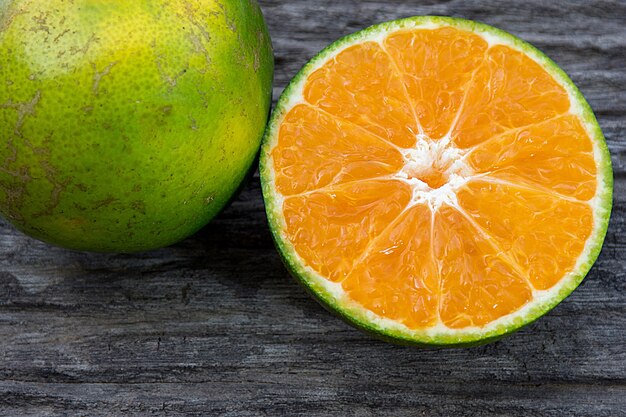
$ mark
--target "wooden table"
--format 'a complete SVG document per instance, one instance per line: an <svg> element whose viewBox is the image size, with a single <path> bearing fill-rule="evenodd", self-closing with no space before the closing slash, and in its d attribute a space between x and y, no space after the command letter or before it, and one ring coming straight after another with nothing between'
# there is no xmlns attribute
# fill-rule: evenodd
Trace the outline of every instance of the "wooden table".
<svg viewBox="0 0 626 417"><path fill-rule="evenodd" d="M423 350L395 346L372 339L326 312L287 275L273 246L263 210L258 177L254 178L230 208L198 234L173 247L132 256L77 253L54 248L21 235L5 224L0 225L0 416L80 415L335 416L626 416L626 1L506 1L296 0L266 0L261 3L273 36L276 58L275 99L298 69L320 49L341 36L380 21L421 14L462 16L495 25L535 44L562 66L586 95L596 113L611 148L615 173L615 205L604 250L580 289L544 318L513 336L484 347L459 350Z"/></svg>

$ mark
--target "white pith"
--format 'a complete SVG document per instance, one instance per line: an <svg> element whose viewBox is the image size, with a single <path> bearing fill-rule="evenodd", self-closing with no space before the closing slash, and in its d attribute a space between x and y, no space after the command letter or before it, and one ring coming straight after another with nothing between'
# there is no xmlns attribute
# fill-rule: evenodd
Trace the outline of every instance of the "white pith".
<svg viewBox="0 0 626 417"><path fill-rule="evenodd" d="M340 283L334 283L319 274L307 265L291 247L290 255L295 258L310 280L313 288L320 288L348 314L356 314L383 331L395 332L427 342L443 335L457 336L463 341L465 336L487 334L497 329L512 326L532 314L534 310L555 300L571 283L589 259L601 233L606 210L602 205L605 199L607 179L603 170L598 168L596 196L587 202L594 210L594 227L582 253L573 269L549 290L533 290L533 300L514 312L501 317L481 327L449 328L440 321L429 328L411 329L401 323L378 315L356 303L346 293ZM463 212L456 200L456 191L476 176L462 158L468 152L456 148L449 143L451 138L447 137L434 141L421 133L416 136L417 142L414 149L400 149L406 163L401 171L388 177L409 184L414 193L410 206L417 204L427 204L434 212L444 203L454 207ZM503 44L522 52L538 63L562 85L569 94L571 106L569 113L578 116L592 139L595 161L603 161L604 157L595 132L596 125L585 117L585 111L579 102L575 91L567 80L547 66L546 59L532 50L523 49L513 41L496 33L491 33L482 27L473 31L482 36L490 46ZM381 43L388 34L400 28L391 28L363 37L356 37L350 42L343 43L340 48L330 51L304 74L290 89L290 94L280 110L283 117L290 109L305 102L301 94L308 75L345 49L353 45L367 40ZM419 179L420 174L431 168L433 160L438 160L446 167L447 183L438 188L432 188ZM272 186L272 191L276 206L275 214L281 231L285 230L285 223L280 211L284 198L274 186L274 172L268 169L266 178ZM413 25L405 24L401 28L421 29L434 29L447 25L433 22L424 22ZM270 151L276 143L277 135L273 136L269 145ZM272 165L271 152L266 152L266 157ZM279 127L282 117L277 117L274 124ZM283 234L283 242L289 242Z"/></svg>
<svg viewBox="0 0 626 417"><path fill-rule="evenodd" d="M432 211L436 211L442 204L457 205L456 191L471 179L473 172L462 158L466 152L455 147L447 136L435 141L422 134L417 134L415 147L402 150L405 163L403 169L391 177L404 182L412 188L412 199L409 207L418 204L427 204ZM448 180L442 187L433 188L419 178L433 170L443 171Z"/></svg>

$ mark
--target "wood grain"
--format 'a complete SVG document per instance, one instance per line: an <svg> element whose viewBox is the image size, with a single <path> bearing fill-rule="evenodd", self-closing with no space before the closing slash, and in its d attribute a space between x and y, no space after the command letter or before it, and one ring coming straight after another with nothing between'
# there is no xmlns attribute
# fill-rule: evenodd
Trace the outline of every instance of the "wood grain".
<svg viewBox="0 0 626 417"><path fill-rule="evenodd" d="M566 70L592 104L609 143L615 171L615 205L605 246L595 266L578 290L543 319L507 339L483 347L459 350L421 350L394 346L369 338L323 310L288 275L277 256L266 224L258 178L254 177L231 207L199 233L174 247L133 255L110 255L77 253L54 248L25 237L4 223L0 224L0 416L106 415L223 416L626 416L626 100L626 1L502 1L298 0L288 1L266 0L261 2L273 37L276 59L275 99L298 69L323 47L343 35L381 21L422 14L461 16L495 25L535 44Z"/></svg>

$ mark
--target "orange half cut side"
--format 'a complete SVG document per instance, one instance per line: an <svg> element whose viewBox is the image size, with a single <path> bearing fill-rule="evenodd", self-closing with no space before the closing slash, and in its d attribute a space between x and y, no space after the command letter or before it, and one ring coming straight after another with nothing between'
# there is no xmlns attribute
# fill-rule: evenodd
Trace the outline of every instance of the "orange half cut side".
<svg viewBox="0 0 626 417"><path fill-rule="evenodd" d="M485 342L515 330L547 312L570 293L584 277L597 257L606 231L611 202L612 173L605 141L589 105L566 75L538 50L506 33L482 24L453 18L419 17L381 24L342 39L320 53L294 79L280 99L267 131L261 155L261 175L268 216L277 246L292 273L326 305L357 326L398 342L441 345L459 345Z"/></svg>

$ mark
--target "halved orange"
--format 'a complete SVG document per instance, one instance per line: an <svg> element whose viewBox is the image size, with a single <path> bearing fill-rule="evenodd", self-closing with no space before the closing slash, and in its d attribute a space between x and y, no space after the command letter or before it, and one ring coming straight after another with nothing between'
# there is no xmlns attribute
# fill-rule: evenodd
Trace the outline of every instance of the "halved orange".
<svg viewBox="0 0 626 417"><path fill-rule="evenodd" d="M433 345L470 345L496 339L537 319L565 298L584 278L600 251L609 219L612 196L612 172L606 143L591 109L567 75L537 49L503 31L476 22L442 17L416 17L377 25L337 41L314 58L296 76L281 97L267 131L261 154L261 177L269 222L278 248L291 272L326 306L359 327L396 342Z"/></svg>

